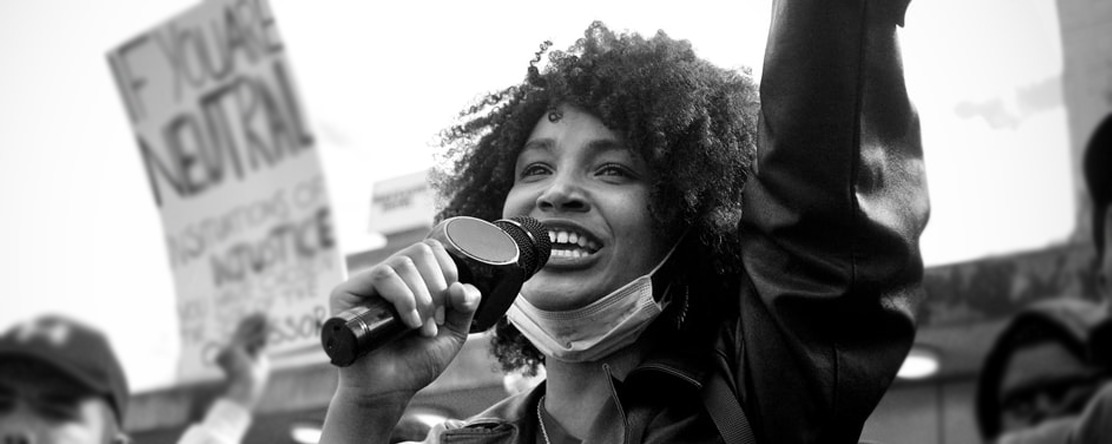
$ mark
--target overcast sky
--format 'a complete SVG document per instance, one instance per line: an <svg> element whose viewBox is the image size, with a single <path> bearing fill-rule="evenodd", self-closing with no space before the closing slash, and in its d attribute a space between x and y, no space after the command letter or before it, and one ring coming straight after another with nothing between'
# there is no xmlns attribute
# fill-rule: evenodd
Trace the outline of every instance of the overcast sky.
<svg viewBox="0 0 1112 444"><path fill-rule="evenodd" d="M125 112L105 58L105 52L197 3L183 0L86 2L69 0L0 3L0 132L6 141L0 151L0 204L4 215L0 233L0 261L6 271L0 306L0 328L46 311L68 313L106 329L137 391L172 384L177 350L173 287L160 224ZM724 67L752 66L759 73L769 14L769 1L608 2L389 2L385 5L351 1L303 2L273 0L274 11L327 174L342 247L351 253L372 241L366 231L371 183L430 166L429 142L454 114L477 95L518 81L540 42L550 38L558 48L570 45L592 20L602 19L614 28L652 33L659 29L692 42L699 54ZM1062 57L1056 11L1053 0L920 0L911 5L901 37L910 92L921 114L933 213L922 243L928 266L1038 248L1063 241L1073 230L1075 208L1065 111L1061 94Z"/></svg>

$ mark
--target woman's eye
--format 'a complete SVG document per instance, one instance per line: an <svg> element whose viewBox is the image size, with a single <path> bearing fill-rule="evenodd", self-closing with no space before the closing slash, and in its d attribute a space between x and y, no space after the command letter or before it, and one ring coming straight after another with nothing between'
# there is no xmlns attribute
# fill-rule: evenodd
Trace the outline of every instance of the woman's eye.
<svg viewBox="0 0 1112 444"><path fill-rule="evenodd" d="M622 165L614 163L605 164L598 168L597 174L601 176L628 177L632 177L634 176L630 169Z"/></svg>
<svg viewBox="0 0 1112 444"><path fill-rule="evenodd" d="M540 175L544 175L549 173L549 169L543 165L539 164L532 164L523 168L520 174L520 177L527 177Z"/></svg>

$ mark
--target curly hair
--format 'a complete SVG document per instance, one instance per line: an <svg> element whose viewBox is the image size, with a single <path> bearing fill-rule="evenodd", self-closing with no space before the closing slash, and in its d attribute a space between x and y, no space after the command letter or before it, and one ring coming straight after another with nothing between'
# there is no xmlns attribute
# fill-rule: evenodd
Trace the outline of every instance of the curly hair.
<svg viewBox="0 0 1112 444"><path fill-rule="evenodd" d="M564 104L595 115L608 128L621 136L628 147L647 162L652 173L649 209L656 229L662 234L688 232L680 251L684 251L688 282L723 282L728 274L739 269L738 229L742 208L742 193L755 152L758 92L749 69L725 70L697 57L689 41L672 39L661 31L648 40L635 33L615 33L600 22L594 22L568 51L552 51L543 70L537 67L552 42L544 42L529 65L523 83L487 95L460 113L460 122L441 133L443 154L431 180L443 206L436 219L465 215L491 220L501 217L504 201L513 185L516 158L540 117ZM492 350L506 371L521 369L531 373L544 358L504 317L495 329ZM722 293L708 288L699 290L708 296ZM697 273L710 274L711 280L693 278Z"/></svg>

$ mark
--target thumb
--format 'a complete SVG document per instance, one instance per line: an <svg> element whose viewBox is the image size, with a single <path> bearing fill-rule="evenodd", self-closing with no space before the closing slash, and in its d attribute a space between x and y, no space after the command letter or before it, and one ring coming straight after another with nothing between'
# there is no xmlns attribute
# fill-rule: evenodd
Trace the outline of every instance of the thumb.
<svg viewBox="0 0 1112 444"><path fill-rule="evenodd" d="M448 308L445 312L444 325L443 326L464 337L469 333L470 325L481 298L481 293L474 285L455 282L448 287Z"/></svg>

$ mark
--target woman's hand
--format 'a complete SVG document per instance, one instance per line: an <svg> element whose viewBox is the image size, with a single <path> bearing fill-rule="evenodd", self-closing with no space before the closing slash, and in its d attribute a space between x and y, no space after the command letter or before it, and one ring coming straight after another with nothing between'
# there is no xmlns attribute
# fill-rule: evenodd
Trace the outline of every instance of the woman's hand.
<svg viewBox="0 0 1112 444"><path fill-rule="evenodd" d="M335 288L330 297L331 311L335 314L379 299L392 304L405 326L419 330L383 346L360 358L351 365L340 369L340 390L346 395L364 398L380 397L384 395L406 399L438 377L457 354L466 340L472 318L481 296L474 286L458 282L458 271L451 257L438 240L426 239L394 254L368 271L353 277Z"/></svg>

